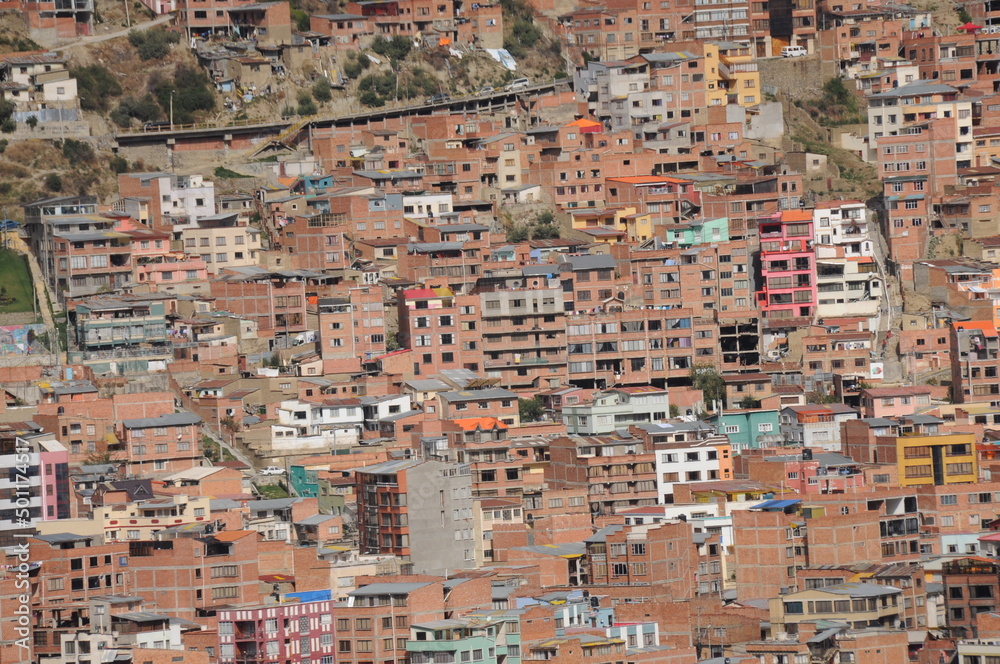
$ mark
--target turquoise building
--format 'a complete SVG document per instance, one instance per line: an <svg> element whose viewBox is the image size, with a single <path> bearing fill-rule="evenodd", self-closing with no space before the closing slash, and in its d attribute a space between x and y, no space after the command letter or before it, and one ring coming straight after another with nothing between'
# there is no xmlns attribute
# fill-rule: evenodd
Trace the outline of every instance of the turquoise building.
<svg viewBox="0 0 1000 664"><path fill-rule="evenodd" d="M779 409L750 409L748 410L724 410L721 416L717 415L712 417L708 421L716 428L718 433L727 435L731 443L734 454L747 449L759 449L763 447L773 446L780 436Z"/></svg>
<svg viewBox="0 0 1000 664"><path fill-rule="evenodd" d="M520 611L508 612L498 611L471 615L463 618L432 621L410 625L410 638L407 642L406 648L410 664L432 664L444 662L475 664L521 664Z"/></svg>
<svg viewBox="0 0 1000 664"><path fill-rule="evenodd" d="M669 226L666 232L666 242L675 243L679 247L689 247L695 245L729 241L729 221L726 216L714 219L697 219L681 224Z"/></svg>

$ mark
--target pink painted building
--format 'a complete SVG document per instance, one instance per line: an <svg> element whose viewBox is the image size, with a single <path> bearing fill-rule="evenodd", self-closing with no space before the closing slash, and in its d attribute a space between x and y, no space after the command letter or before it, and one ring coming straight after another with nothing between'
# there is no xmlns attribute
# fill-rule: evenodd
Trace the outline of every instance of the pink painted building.
<svg viewBox="0 0 1000 664"><path fill-rule="evenodd" d="M815 255L812 247L813 233L812 215L810 211L785 210L771 218L759 221L761 276L762 289L757 292L757 304L765 318L780 318L811 317L815 310L817 295Z"/></svg>
<svg viewBox="0 0 1000 664"><path fill-rule="evenodd" d="M219 610L218 615L218 664L239 664L245 662L283 662L289 664L301 664L305 662L333 664L335 655L335 623L333 617L334 601L319 600L248 608Z"/></svg>
<svg viewBox="0 0 1000 664"><path fill-rule="evenodd" d="M862 414L864 418L888 418L909 416L930 405L932 388L926 385L917 385L913 386L868 388L861 393Z"/></svg>

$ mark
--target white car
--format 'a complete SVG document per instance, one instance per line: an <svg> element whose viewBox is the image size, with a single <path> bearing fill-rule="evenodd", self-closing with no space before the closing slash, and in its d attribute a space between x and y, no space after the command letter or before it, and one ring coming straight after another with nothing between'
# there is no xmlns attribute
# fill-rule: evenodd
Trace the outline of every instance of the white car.
<svg viewBox="0 0 1000 664"><path fill-rule="evenodd" d="M276 466L270 466L260 471L259 475L285 475L285 469Z"/></svg>

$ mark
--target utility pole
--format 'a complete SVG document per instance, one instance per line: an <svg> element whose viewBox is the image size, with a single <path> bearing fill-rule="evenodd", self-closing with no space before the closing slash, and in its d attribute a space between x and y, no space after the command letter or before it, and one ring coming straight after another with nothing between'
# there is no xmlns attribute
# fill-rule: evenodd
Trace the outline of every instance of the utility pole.
<svg viewBox="0 0 1000 664"><path fill-rule="evenodd" d="M174 121L173 102L174 92L175 91L171 90L170 95L170 102L169 106L170 116L170 127L172 131L174 127Z"/></svg>

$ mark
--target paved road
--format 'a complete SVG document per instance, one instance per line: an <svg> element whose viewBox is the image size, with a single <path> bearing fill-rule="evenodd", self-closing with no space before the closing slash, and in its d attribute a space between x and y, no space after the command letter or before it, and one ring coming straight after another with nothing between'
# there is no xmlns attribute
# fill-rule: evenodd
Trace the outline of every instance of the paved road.
<svg viewBox="0 0 1000 664"><path fill-rule="evenodd" d="M168 23L174 16L167 14L158 17L152 20L136 24L131 27L111 32L83 37L71 43L51 50L58 52L79 46L94 44L120 37L126 36L131 30L147 30L158 25L162 25Z"/></svg>

